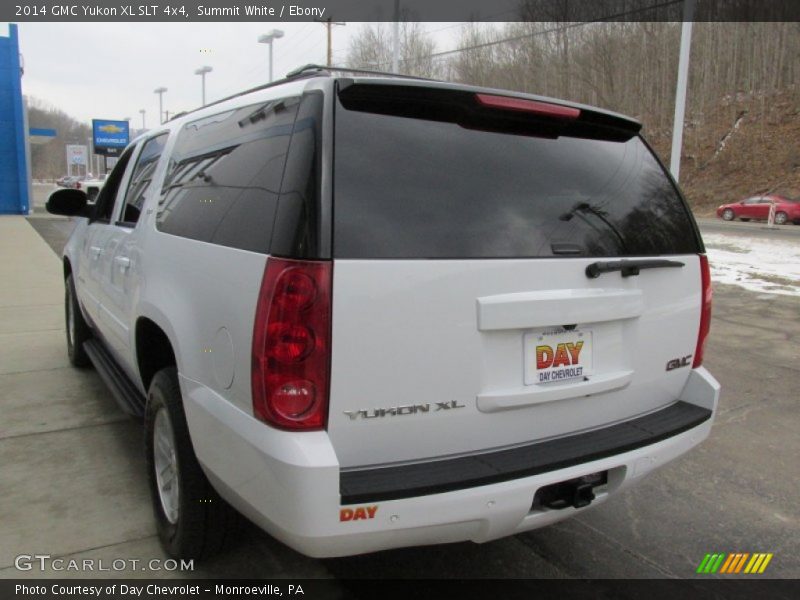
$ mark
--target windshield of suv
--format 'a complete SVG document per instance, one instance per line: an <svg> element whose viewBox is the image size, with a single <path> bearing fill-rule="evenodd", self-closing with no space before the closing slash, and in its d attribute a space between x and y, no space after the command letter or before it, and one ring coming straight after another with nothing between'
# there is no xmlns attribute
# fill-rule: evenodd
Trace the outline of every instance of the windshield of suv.
<svg viewBox="0 0 800 600"><path fill-rule="evenodd" d="M467 118L454 118L441 107L420 106L418 119L412 102L397 103L396 109L384 102L374 109L363 98L353 102L350 88L340 93L335 115L334 204L334 256L341 258L506 258L578 256L647 256L694 253L702 250L689 211L649 149L637 135L583 128L579 134L544 121L539 130L536 120L515 131L515 123L470 122Z"/></svg>

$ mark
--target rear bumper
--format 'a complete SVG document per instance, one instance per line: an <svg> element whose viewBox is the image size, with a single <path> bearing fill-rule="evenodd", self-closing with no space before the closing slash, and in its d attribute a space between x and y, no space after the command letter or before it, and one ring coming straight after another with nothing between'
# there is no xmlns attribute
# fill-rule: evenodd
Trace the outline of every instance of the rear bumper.
<svg viewBox="0 0 800 600"><path fill-rule="evenodd" d="M672 415L673 425L648 415L618 425L527 447L527 454L517 448L494 454L496 460L485 461L495 472L475 478L475 465L442 460L443 469L418 468L408 477L408 466L383 469L383 474L375 471L341 471L326 432L288 433L269 428L223 400L208 388L185 378L181 382L194 448L209 478L222 496L260 527L293 548L312 557L345 556L405 546L465 541L482 542L534 529L572 516L583 509L531 510L533 496L540 487L597 472L608 471L608 483L597 490L596 504L682 454L708 437L717 403L720 386L704 368L693 370ZM498 481L497 465L512 465L514 472L504 471ZM445 462L463 469L454 476ZM608 441L619 438L617 446ZM462 482L453 489L453 480Z"/></svg>

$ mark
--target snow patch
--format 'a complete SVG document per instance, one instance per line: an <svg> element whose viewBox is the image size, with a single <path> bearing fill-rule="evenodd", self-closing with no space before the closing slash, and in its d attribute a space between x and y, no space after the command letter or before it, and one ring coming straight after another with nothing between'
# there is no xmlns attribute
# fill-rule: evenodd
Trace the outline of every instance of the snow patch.
<svg viewBox="0 0 800 600"><path fill-rule="evenodd" d="M737 117L733 126L723 137L718 144L717 149L712 157L709 161L716 159L719 154L724 150L729 140L739 128L746 114L746 111L741 111Z"/></svg>
<svg viewBox="0 0 800 600"><path fill-rule="evenodd" d="M703 235L711 268L712 282L737 285L751 291L763 293L800 296L800 244L791 241L762 239L715 234Z"/></svg>

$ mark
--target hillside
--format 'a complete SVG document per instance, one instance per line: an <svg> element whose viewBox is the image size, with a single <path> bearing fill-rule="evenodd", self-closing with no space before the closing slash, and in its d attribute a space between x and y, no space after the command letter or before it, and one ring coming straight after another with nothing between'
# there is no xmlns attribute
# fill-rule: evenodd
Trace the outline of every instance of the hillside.
<svg viewBox="0 0 800 600"><path fill-rule="evenodd" d="M46 144L31 146L31 176L35 179L54 179L66 174L65 153L65 145L70 144L86 144L91 135L91 126L78 121L55 106L33 97L26 97L29 125L33 128L46 128L55 129L57 133L56 137Z"/></svg>
<svg viewBox="0 0 800 600"><path fill-rule="evenodd" d="M791 90L770 94L738 94L734 97L725 97L705 116L701 126L697 118L688 120L684 136L684 154L681 167L681 184L697 216L710 216L719 204L737 201L749 195L774 191L791 196L800 196L800 94L800 90ZM646 134L665 163L669 164L670 132L649 133L644 129Z"/></svg>

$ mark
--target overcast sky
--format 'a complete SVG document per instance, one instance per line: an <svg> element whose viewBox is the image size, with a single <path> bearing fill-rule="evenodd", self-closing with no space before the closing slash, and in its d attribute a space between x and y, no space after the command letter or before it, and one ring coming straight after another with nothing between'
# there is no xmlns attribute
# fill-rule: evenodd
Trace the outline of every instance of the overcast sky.
<svg viewBox="0 0 800 600"><path fill-rule="evenodd" d="M158 97L152 90L162 86L169 89L164 95L164 109L173 113L194 108L201 104L201 80L193 71L206 64L214 69L206 78L207 102L268 82L268 45L257 43L257 36L275 28L283 29L285 36L274 42L274 75L276 80L298 66L309 63L325 64L326 58L326 27L318 22L285 23L131 23L22 23L18 24L21 50L24 60L23 93L44 101L83 121L95 118L122 119L130 116L133 128L141 127L140 109L145 109L147 127L157 124ZM350 38L365 24L349 23L333 28L334 62L345 60ZM451 49L459 31L458 24L429 22L425 27L437 41L437 50ZM7 35L7 23L0 25L0 35Z"/></svg>

